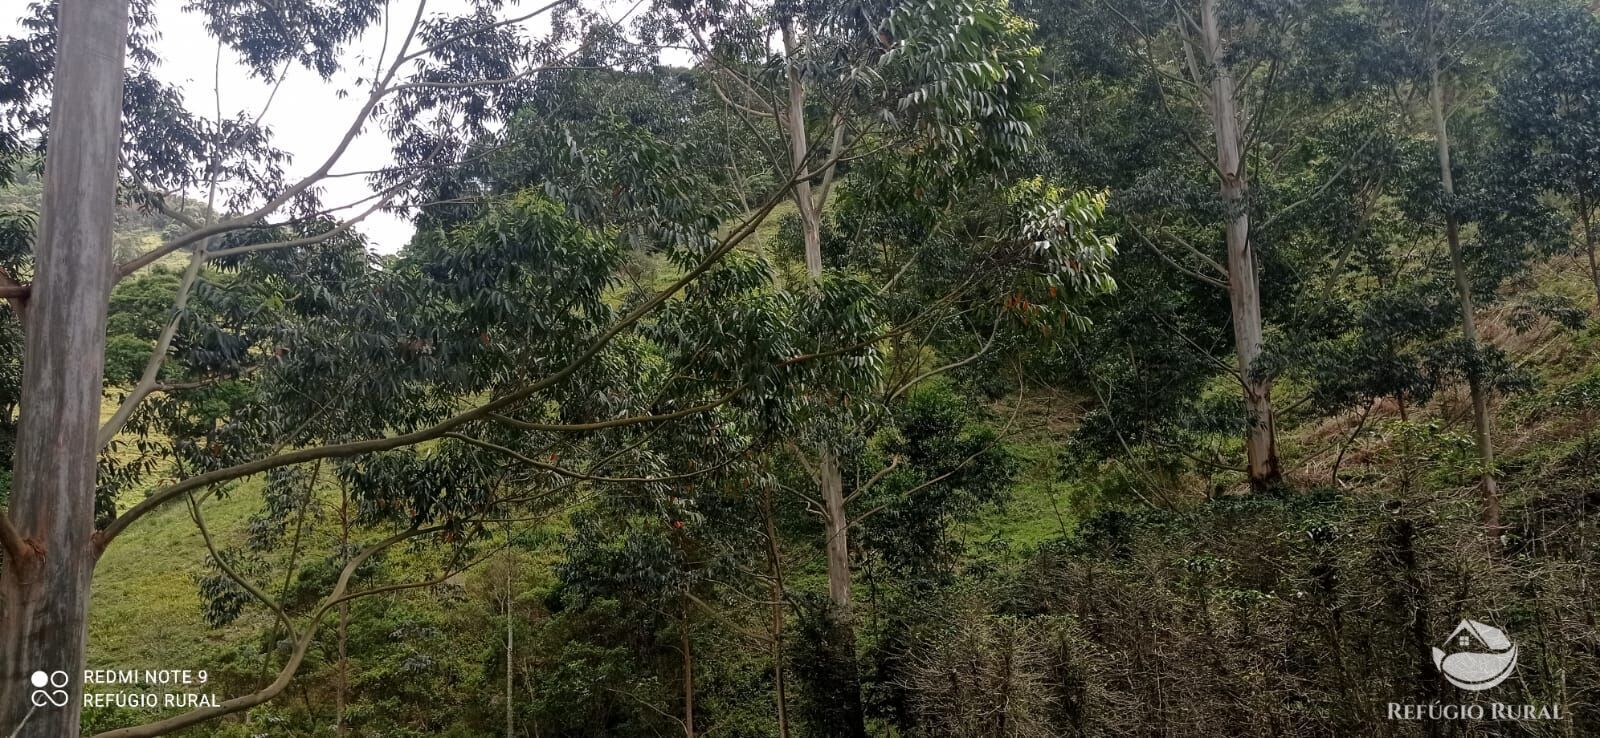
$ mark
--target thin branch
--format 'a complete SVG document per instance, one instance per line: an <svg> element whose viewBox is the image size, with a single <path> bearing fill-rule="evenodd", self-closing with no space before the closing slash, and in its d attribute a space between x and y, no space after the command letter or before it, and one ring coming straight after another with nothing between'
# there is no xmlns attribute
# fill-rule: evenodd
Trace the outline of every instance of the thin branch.
<svg viewBox="0 0 1600 738"><path fill-rule="evenodd" d="M421 2L418 8L398 57L381 82L376 83L372 92L331 153L316 170L284 190L276 197L249 213L211 224L170 240L138 257L117 267L116 274L119 279L127 276L171 253L210 237L249 227L312 187L332 170L360 133L383 97L389 92L388 88L406 59L403 52L420 28L427 2Z"/></svg>
<svg viewBox="0 0 1600 738"><path fill-rule="evenodd" d="M415 89L465 89L503 85L521 81L543 72L556 71L602 71L609 72L616 71L605 67L591 66L544 66L534 68L515 74L499 78L486 78L453 82L435 81L413 82L390 86L387 91L391 93Z"/></svg>
<svg viewBox="0 0 1600 738"><path fill-rule="evenodd" d="M19 574L24 561L29 558L34 549L32 545L24 539L13 523L8 510L0 510L0 548L4 551L6 560L5 565L15 574Z"/></svg>
<svg viewBox="0 0 1600 738"><path fill-rule="evenodd" d="M846 504L868 491L899 466L904 457L897 454L891 458L891 463L882 468L864 483L857 486L856 490L843 499Z"/></svg>
<svg viewBox="0 0 1600 738"><path fill-rule="evenodd" d="M31 291L31 286L21 284L8 272L0 266L0 296L4 298L11 310L17 317L20 324L26 326L26 318L27 298Z"/></svg>
<svg viewBox="0 0 1600 738"><path fill-rule="evenodd" d="M589 481L616 483L642 483L665 482L696 477L711 473L726 467L738 458L738 454L718 464L698 471L654 477L614 477L597 475L542 462L507 447L460 433L446 433L443 437L458 440L508 456L524 464L568 478Z"/></svg>
<svg viewBox="0 0 1600 738"><path fill-rule="evenodd" d="M664 303L710 269L754 232L793 186L794 179L773 191L757 212L748 217L695 267L651 298L638 305L605 331L563 368L514 392L452 416L434 425L401 435L299 449L207 472L154 490L143 500L116 518L104 529L97 533L98 546L101 551L134 521L192 489L251 475L279 467L325 458L344 458L403 447L433 439L473 421L485 419L492 414L515 405L566 379L593 360L612 340ZM781 365L803 361L810 357L796 357Z"/></svg>
<svg viewBox="0 0 1600 738"><path fill-rule="evenodd" d="M292 640L298 639L294 623L279 603L234 570L219 553L215 547L212 537L205 523L199 499L191 492L188 499L191 516L213 561L222 572L275 613Z"/></svg>
<svg viewBox="0 0 1600 738"><path fill-rule="evenodd" d="M992 346L999 334L999 325L1005 313L999 312L996 317L989 338L976 352L963 359L928 370L902 383L887 397L885 401L892 401L906 391L923 380L961 367L971 363L986 354Z"/></svg>
<svg viewBox="0 0 1600 738"><path fill-rule="evenodd" d="M236 256L270 250L294 248L313 245L324 242L350 230L356 225L387 204L387 201L374 204L365 211L353 218L343 221L334 227L320 233L295 239L238 246L210 252L208 258L218 258Z"/></svg>
<svg viewBox="0 0 1600 738"><path fill-rule="evenodd" d="M556 0L523 15L505 19L480 27L461 32L445 38L431 45L410 53L404 53L404 46L396 64L421 58L461 40L505 26L518 24L550 11L560 6L574 2L574 0Z"/></svg>
<svg viewBox="0 0 1600 738"><path fill-rule="evenodd" d="M1227 282L1216 278L1180 264L1162 249L1151 241L1138 227L1130 223L1130 227L1138 238L1153 252L1170 266L1179 271L1208 285L1221 289L1227 289Z"/></svg>
<svg viewBox="0 0 1600 738"><path fill-rule="evenodd" d="M633 416L589 423L569 424L544 424L521 420L494 413L488 415L493 420L525 430L544 432L586 432L624 426L677 419L709 411L727 403L752 384L747 381L720 397L707 403L664 414L645 416Z"/></svg>
<svg viewBox="0 0 1600 738"><path fill-rule="evenodd" d="M1318 198L1340 179L1352 167L1356 160L1376 138L1378 133L1375 129L1353 153L1346 157L1340 167L1319 186L1299 200L1280 209L1255 228L1264 230L1292 211Z"/></svg>
<svg viewBox="0 0 1600 738"><path fill-rule="evenodd" d="M144 372L129 395L120 404L112 417L98 431L97 445L100 450L107 448L116 435L125 425L134 410L156 387L160 371L164 365L172 342L184 318L188 300L201 268L207 258L205 244L194 248L189 264L182 278L173 305L174 314L160 335L145 366Z"/></svg>
<svg viewBox="0 0 1600 738"><path fill-rule="evenodd" d="M1019 415L1024 399L1020 394L1012 409L1012 414L1005 425L992 441L964 459L948 471L924 482L899 495L899 499L906 499L947 479L966 468L968 464L995 448L1009 436L1010 430ZM851 527L859 526L865 519L889 506L886 502L856 517L850 522Z"/></svg>

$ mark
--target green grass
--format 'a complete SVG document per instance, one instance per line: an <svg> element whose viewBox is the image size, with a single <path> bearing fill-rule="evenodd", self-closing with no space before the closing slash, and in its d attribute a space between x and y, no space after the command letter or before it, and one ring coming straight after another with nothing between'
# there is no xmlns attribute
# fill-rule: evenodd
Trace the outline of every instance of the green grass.
<svg viewBox="0 0 1600 738"><path fill-rule="evenodd" d="M126 531L105 552L96 567L92 593L88 649L88 668L193 668L210 651L233 640L248 621L221 630L212 629L204 622L195 576L205 571L206 547L185 506L173 505L150 514ZM240 535L259 498L260 481L250 480L238 486L227 498L207 500L204 509L206 523L219 545Z"/></svg>
<svg viewBox="0 0 1600 738"><path fill-rule="evenodd" d="M1070 484L1058 478L1056 455L1060 447L1047 441L1013 444L1010 448L1019 465L1016 477L1003 503L987 511L963 527L962 536L971 545L981 545L992 541L1003 542L1015 550L1032 549L1044 542L1061 537L1071 530L1073 521L1070 510L1072 495Z"/></svg>

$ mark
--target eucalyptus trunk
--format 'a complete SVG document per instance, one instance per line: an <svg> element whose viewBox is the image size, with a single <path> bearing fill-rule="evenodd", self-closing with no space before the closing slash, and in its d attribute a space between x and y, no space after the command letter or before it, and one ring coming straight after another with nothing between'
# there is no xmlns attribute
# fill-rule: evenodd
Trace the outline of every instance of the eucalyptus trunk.
<svg viewBox="0 0 1600 738"><path fill-rule="evenodd" d="M90 583L99 548L93 532L97 445L109 289L112 283L112 234L128 12L128 0L64 0L58 9L58 56L54 79L41 220L35 249L33 283L28 300L18 433L7 522L3 531L7 559L0 581L0 725L20 738L78 738Z"/></svg>
<svg viewBox="0 0 1600 738"><path fill-rule="evenodd" d="M684 598L680 634L680 644L682 671L681 683L683 699L683 708L682 726L686 738L695 738L695 696L693 654L690 630L690 617L689 600Z"/></svg>
<svg viewBox="0 0 1600 738"><path fill-rule="evenodd" d="M772 652L776 718L779 738L789 738L788 710L784 640L784 595L785 591L782 563L772 506L770 490L763 489L762 509L767 541L767 553L771 576L770 580Z"/></svg>
<svg viewBox="0 0 1600 738"><path fill-rule="evenodd" d="M1500 501L1494 469L1495 457L1488 392L1478 359L1480 342L1475 321L1475 311L1471 281L1465 262L1459 234L1460 224L1454 208L1454 187L1451 160L1451 147L1444 98L1444 92L1437 55L1433 55L1430 67L1430 96L1436 140L1441 187L1446 201L1445 214L1445 233L1461 316L1461 326L1464 347L1472 358L1467 375L1473 413L1474 434L1479 458L1479 487L1485 528L1491 537L1497 537L1501 529Z"/></svg>
<svg viewBox="0 0 1600 738"><path fill-rule="evenodd" d="M851 576L849 557L849 521L842 475L836 452L825 443L818 448L817 479L818 491L824 510L826 565L829 595L830 638L837 640L834 646L842 656L844 672L835 675L845 703L837 706L843 715L843 738L865 737L865 718L860 701L860 684L854 658L856 641L850 600ZM782 40L787 60L788 101L784 126L790 149L791 166L798 173L815 169L809 146L806 117L807 88L799 66L797 37L793 18L782 23ZM814 285L821 279L823 267L821 240L822 202L814 196L809 178L801 176L793 191L802 227L805 264Z"/></svg>
<svg viewBox="0 0 1600 738"><path fill-rule="evenodd" d="M1248 478L1253 491L1263 491L1280 485L1282 475L1276 447L1274 411L1271 398L1272 378L1260 367L1264 343L1257 264L1249 235L1248 180L1243 157L1243 139L1237 107L1238 90L1227 63L1215 0L1205 0L1202 10L1202 31L1206 57L1211 69L1209 100L1220 181L1220 192L1225 210L1225 239L1229 297L1236 355L1246 417L1246 449Z"/></svg>

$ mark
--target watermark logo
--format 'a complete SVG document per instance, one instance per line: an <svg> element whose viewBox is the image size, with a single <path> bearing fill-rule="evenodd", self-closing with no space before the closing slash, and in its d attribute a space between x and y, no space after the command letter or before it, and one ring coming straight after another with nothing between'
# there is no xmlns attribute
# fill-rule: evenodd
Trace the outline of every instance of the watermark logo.
<svg viewBox="0 0 1600 738"><path fill-rule="evenodd" d="M1462 619L1441 647L1432 647L1432 660L1442 676L1453 686L1468 692L1483 692L1501 684L1511 676L1517 666L1518 648L1502 629L1471 619ZM1469 702L1453 704L1436 701L1424 704L1387 703L1387 718L1391 720L1412 721L1453 721L1457 720L1534 721L1566 719L1561 704L1510 704L1479 698Z"/></svg>
<svg viewBox="0 0 1600 738"><path fill-rule="evenodd" d="M64 707L71 698L66 688L70 681L69 675L63 671L57 671L47 672L41 670L31 673L30 681L34 689L30 697L31 705L36 708L51 707Z"/></svg>
<svg viewBox="0 0 1600 738"><path fill-rule="evenodd" d="M1460 689L1477 692L1490 689L1502 683L1513 673L1517 664L1518 649L1502 630L1472 619L1463 619L1444 644L1450 651L1437 647L1432 648L1433 662L1449 683Z"/></svg>

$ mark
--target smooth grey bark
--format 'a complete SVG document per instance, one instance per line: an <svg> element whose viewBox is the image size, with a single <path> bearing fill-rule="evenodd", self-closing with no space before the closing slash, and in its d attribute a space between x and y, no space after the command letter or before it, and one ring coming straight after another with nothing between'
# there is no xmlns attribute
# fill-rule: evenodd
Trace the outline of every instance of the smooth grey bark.
<svg viewBox="0 0 1600 738"><path fill-rule="evenodd" d="M98 553L94 524L99 419L109 291L113 273L112 232L117 182L128 13L128 0L63 0L58 11L58 52L54 78L41 219L34 254L34 278L28 302L19 420L7 530L7 555L0 588L0 724L23 738L78 738L91 573ZM32 674L65 672L65 706L37 699Z"/></svg>
<svg viewBox="0 0 1600 738"><path fill-rule="evenodd" d="M823 504L826 541L826 567L830 602L837 617L844 621L851 620L852 597L851 592L852 577L849 558L848 537L849 520L842 486L842 476L835 453L829 452L823 455L818 466L819 485Z"/></svg>
<svg viewBox="0 0 1600 738"><path fill-rule="evenodd" d="M1247 473L1252 489L1259 491L1277 486L1281 481L1281 469L1276 449L1275 416L1271 398L1272 380L1259 366L1264 344L1257 265L1249 236L1248 181L1243 159L1243 143L1237 107L1238 90L1226 60L1216 0L1205 0L1202 8L1201 29L1211 75L1209 104L1215 138L1221 195L1226 210L1225 233L1229 297L1235 347L1247 421L1246 438Z"/></svg>
<svg viewBox="0 0 1600 738"><path fill-rule="evenodd" d="M819 493L824 508L829 596L838 617L845 620L849 619L851 578L848 554L848 537L849 525L841 471L834 450L824 448L819 451L817 470ZM798 48L793 22L789 20L782 24L783 43L788 60L788 105L785 127L790 146L791 162L796 171L805 171L810 156L808 135L805 117L806 87L795 62ZM802 178L794 187L794 198L801 218L805 260L809 276L813 281L820 279L822 272L821 233L821 203L813 197L810 182Z"/></svg>

